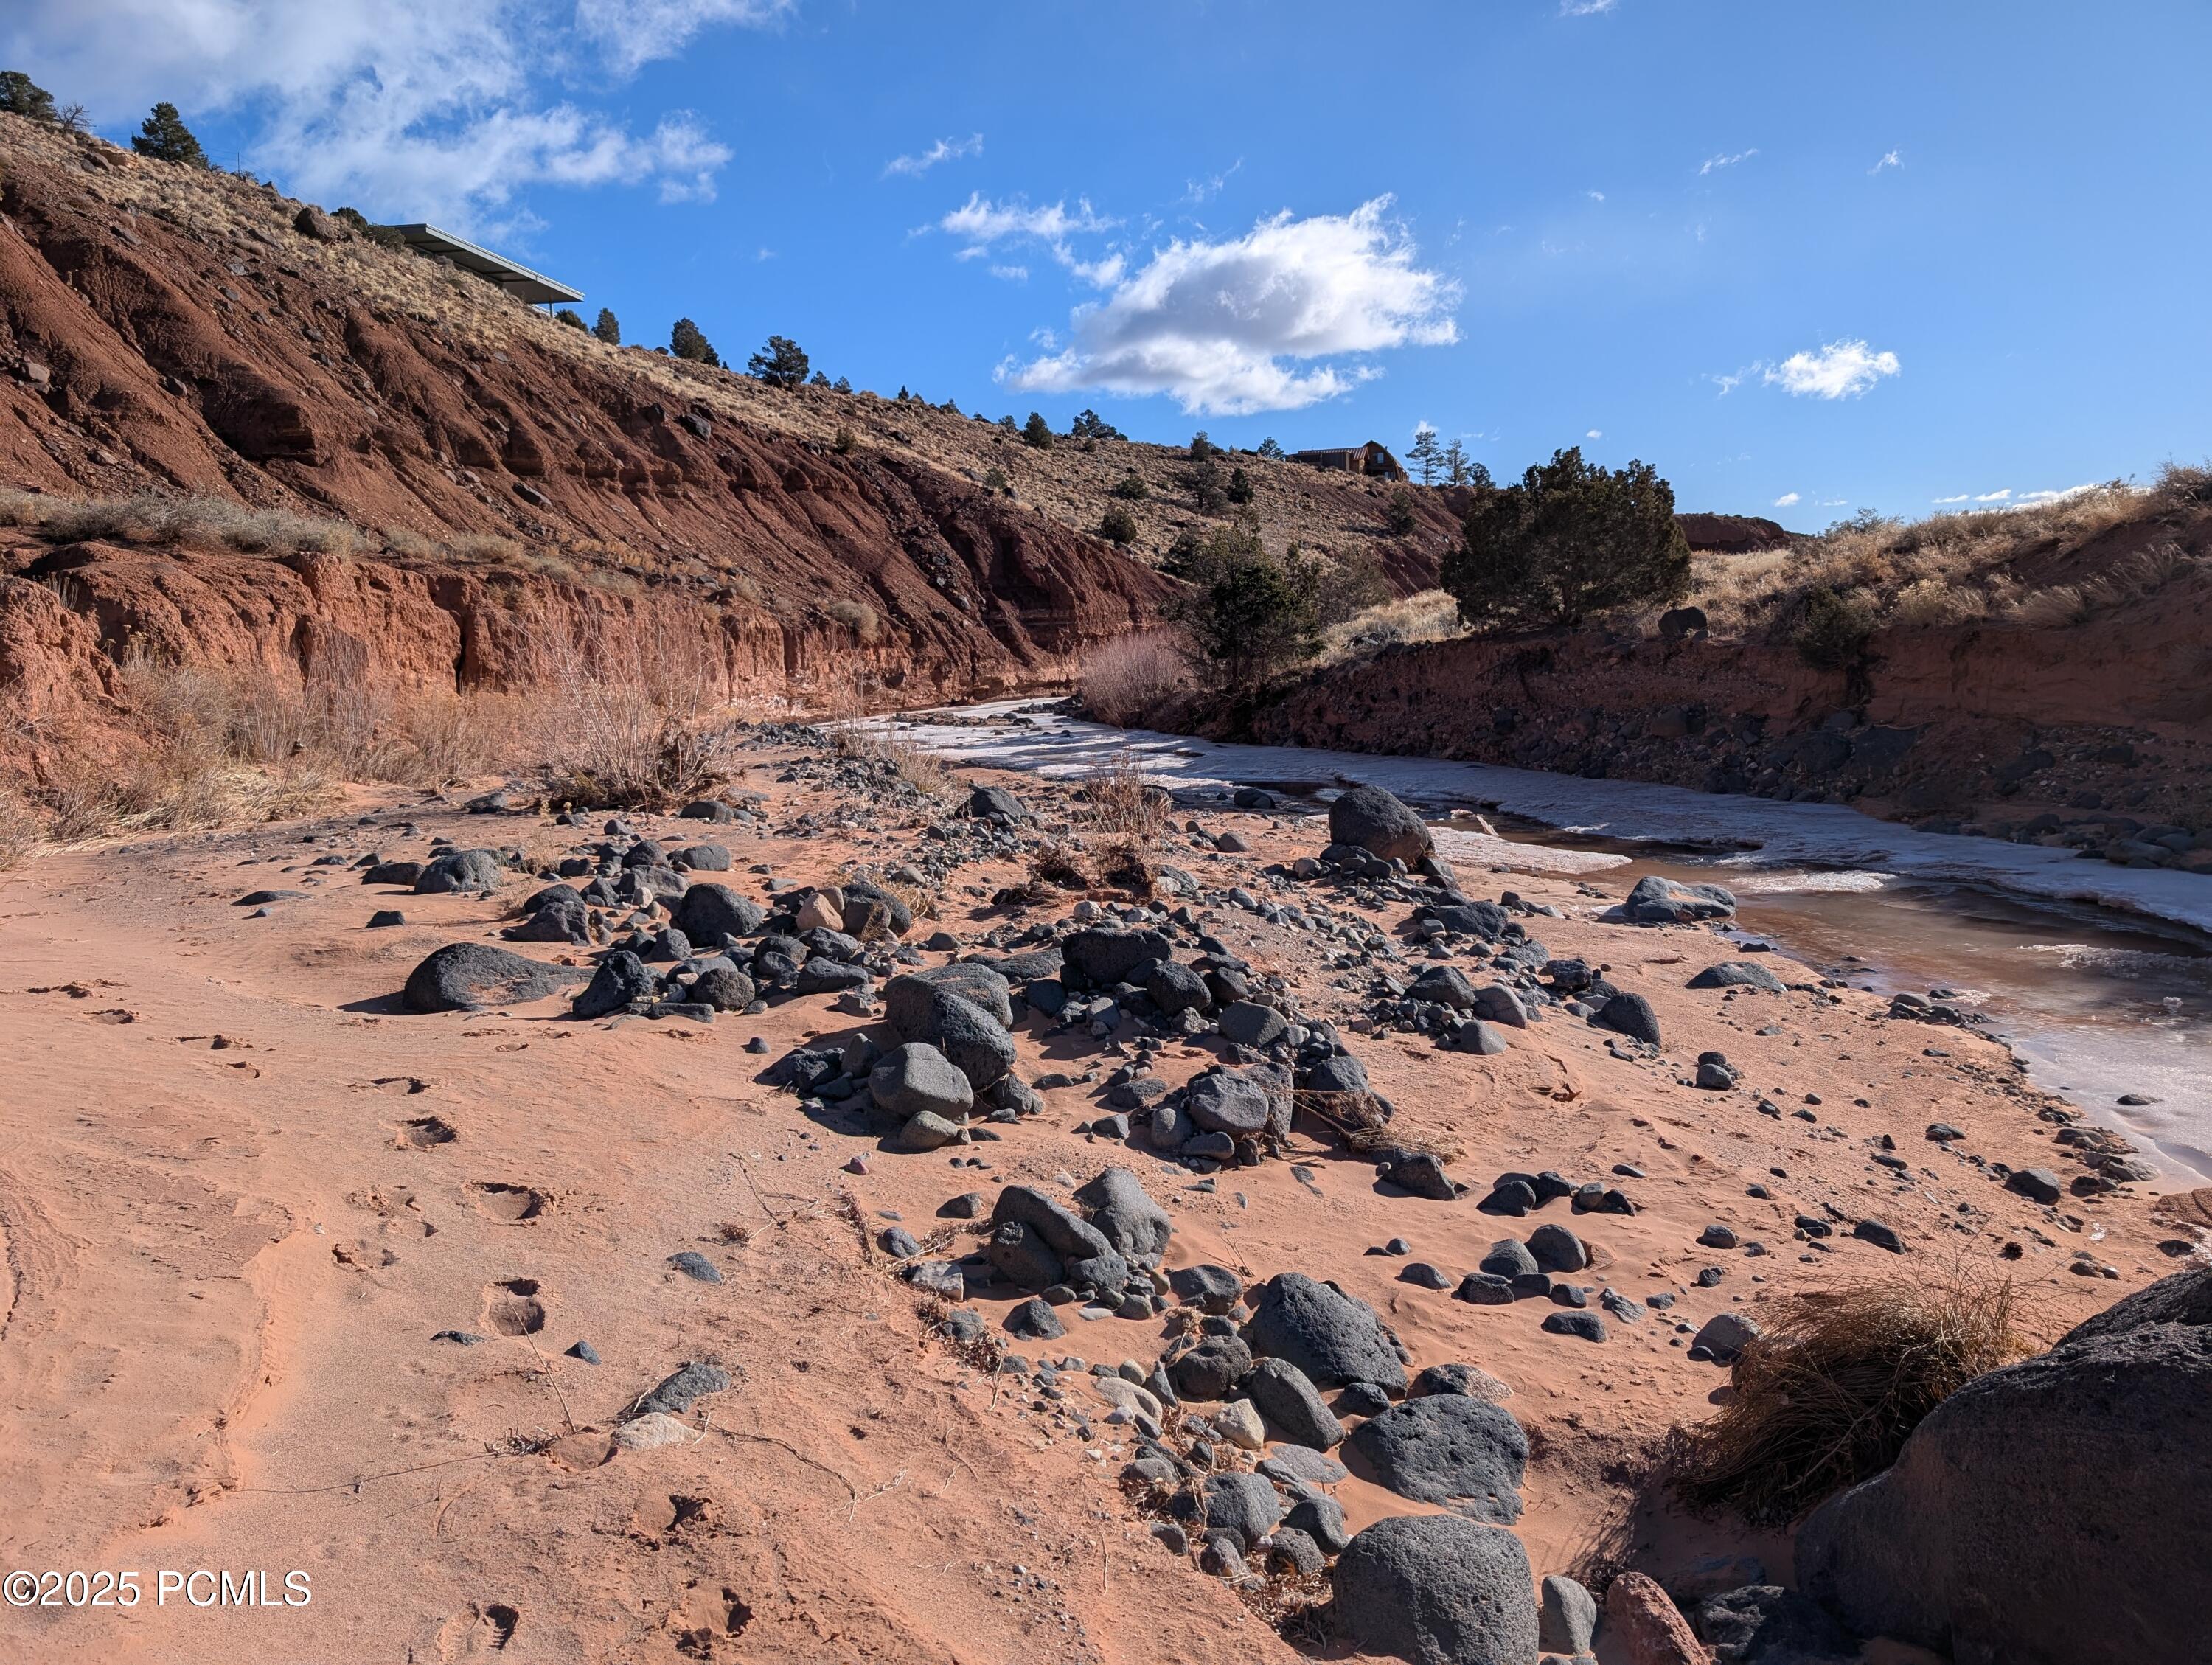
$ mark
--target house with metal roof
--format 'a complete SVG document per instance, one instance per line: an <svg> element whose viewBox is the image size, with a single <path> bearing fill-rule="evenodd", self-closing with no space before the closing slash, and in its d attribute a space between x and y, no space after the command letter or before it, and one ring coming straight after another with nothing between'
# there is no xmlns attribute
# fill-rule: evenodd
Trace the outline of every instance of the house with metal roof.
<svg viewBox="0 0 2212 1665"><path fill-rule="evenodd" d="M582 293L431 224L416 223L392 227L416 252L434 258L442 257L456 266L488 279L515 298L531 304L574 302L583 298Z"/></svg>

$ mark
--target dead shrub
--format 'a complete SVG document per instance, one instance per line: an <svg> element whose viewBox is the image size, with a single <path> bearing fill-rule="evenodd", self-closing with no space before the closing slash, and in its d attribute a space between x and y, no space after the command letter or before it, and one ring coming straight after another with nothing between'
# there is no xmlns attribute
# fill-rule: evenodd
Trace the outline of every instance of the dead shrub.
<svg viewBox="0 0 2212 1665"><path fill-rule="evenodd" d="M1078 689L1086 712L1097 720L1115 726L1144 726L1155 720L1164 707L1191 685L1188 663L1169 635L1155 633L1115 639L1097 648L1084 665Z"/></svg>
<svg viewBox="0 0 2212 1665"><path fill-rule="evenodd" d="M882 635L882 621L875 610L866 603L846 598L836 598L824 604L823 611L827 616L852 632L856 640L862 645L873 645Z"/></svg>
<svg viewBox="0 0 2212 1665"><path fill-rule="evenodd" d="M537 649L537 680L543 685L539 739L559 797L598 807L645 809L702 796L733 768L744 727L729 714L726 666L703 640L686 631L652 631L641 620L559 617L540 605L531 610L526 633Z"/></svg>
<svg viewBox="0 0 2212 1665"><path fill-rule="evenodd" d="M172 545L276 556L305 553L347 554L360 546L360 533L347 523L210 497L179 497L146 492L125 495L68 500L31 494L10 494L0 513L8 524L33 526L46 541L60 544L100 539L160 546Z"/></svg>
<svg viewBox="0 0 2212 1665"><path fill-rule="evenodd" d="M940 799L954 795L963 783L937 756L920 747L902 730L896 716L880 719L855 715L832 723L830 729L832 747L840 756L890 764L897 777L926 798Z"/></svg>
<svg viewBox="0 0 2212 1665"><path fill-rule="evenodd" d="M1923 1285L1898 1281L1800 1294L1776 1303L1766 1334L1751 1343L1733 1368L1734 1399L1717 1415L1694 1427L1676 1430L1662 1461L1669 1486L1684 1504L1700 1514L1731 1510L1755 1526L1781 1526L1798 1520L1826 1498L1890 1467L1912 1430L1944 1399L1972 1379L2024 1355L2030 1347L2014 1328L2016 1291L2009 1282L1972 1274Z"/></svg>
<svg viewBox="0 0 2212 1665"><path fill-rule="evenodd" d="M1089 826L1099 832L1127 839L1140 846L1149 846L1164 832L1171 801L1164 790L1146 781L1139 756L1127 748L1089 771L1083 778L1079 790Z"/></svg>

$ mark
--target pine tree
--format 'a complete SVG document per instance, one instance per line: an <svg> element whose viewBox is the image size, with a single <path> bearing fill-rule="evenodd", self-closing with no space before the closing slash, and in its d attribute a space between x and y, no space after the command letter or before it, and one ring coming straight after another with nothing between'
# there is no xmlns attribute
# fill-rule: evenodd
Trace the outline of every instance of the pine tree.
<svg viewBox="0 0 2212 1665"><path fill-rule="evenodd" d="M1054 434L1048 422L1040 413L1032 411L1022 430L1022 436L1025 444L1031 447L1042 450L1049 449L1054 442Z"/></svg>
<svg viewBox="0 0 2212 1665"><path fill-rule="evenodd" d="M1286 453L1273 436L1263 439L1257 449L1256 453L1261 458L1270 460L1282 460Z"/></svg>
<svg viewBox="0 0 2212 1665"><path fill-rule="evenodd" d="M830 388L832 385L825 374L817 369L812 373L808 383L809 388Z"/></svg>
<svg viewBox="0 0 2212 1665"><path fill-rule="evenodd" d="M58 120L54 100L50 93L35 84L26 72L12 70L0 71L0 111L39 122L51 125Z"/></svg>
<svg viewBox="0 0 2212 1665"><path fill-rule="evenodd" d="M184 124L175 105L163 100L155 104L131 143L136 152L154 159L204 168L210 165L198 141Z"/></svg>
<svg viewBox="0 0 2212 1665"><path fill-rule="evenodd" d="M554 315L556 321L583 331L586 327L580 313L572 309L563 307L556 312Z"/></svg>
<svg viewBox="0 0 2212 1665"><path fill-rule="evenodd" d="M1407 454L1425 486L1434 485L1436 471L1445 461L1445 451L1439 443L1436 428L1423 422L1415 428L1413 440Z"/></svg>
<svg viewBox="0 0 2212 1665"><path fill-rule="evenodd" d="M619 345L622 338L618 319L611 309L601 307L591 331L596 337L610 345Z"/></svg>
<svg viewBox="0 0 2212 1665"><path fill-rule="evenodd" d="M687 318L679 318L672 327L670 349L676 357L719 368L721 362L708 339L693 321Z"/></svg>
<svg viewBox="0 0 2212 1665"><path fill-rule="evenodd" d="M1194 434L1188 448L1188 458L1194 463L1204 463L1215 454L1217 448L1212 443L1206 431L1200 430Z"/></svg>
<svg viewBox="0 0 2212 1665"><path fill-rule="evenodd" d="M781 389L796 388L805 384L809 368L808 356L793 339L772 334L764 348L752 355L747 363L748 373L770 386Z"/></svg>
<svg viewBox="0 0 2212 1665"><path fill-rule="evenodd" d="M1471 483L1470 465L1464 447L1459 440L1455 438L1444 447L1443 460L1447 483L1453 486L1464 486Z"/></svg>
<svg viewBox="0 0 2212 1665"><path fill-rule="evenodd" d="M833 392L843 395L850 395L854 391L848 379L841 375L833 385Z"/></svg>
<svg viewBox="0 0 2212 1665"><path fill-rule="evenodd" d="M1119 546L1125 546L1134 541L1139 532L1137 523L1131 512L1120 502L1109 504L1103 514L1099 527L1099 535Z"/></svg>
<svg viewBox="0 0 2212 1665"><path fill-rule="evenodd" d="M1254 501L1255 494L1246 471L1240 465L1232 468L1226 489L1226 495L1230 503L1240 505L1249 504Z"/></svg>

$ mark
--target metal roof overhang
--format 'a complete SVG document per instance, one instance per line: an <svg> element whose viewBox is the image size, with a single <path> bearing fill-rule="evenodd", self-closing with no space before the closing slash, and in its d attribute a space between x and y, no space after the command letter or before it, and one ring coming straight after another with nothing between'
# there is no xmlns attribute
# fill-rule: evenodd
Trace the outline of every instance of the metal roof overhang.
<svg viewBox="0 0 2212 1665"><path fill-rule="evenodd" d="M495 254L465 240L425 222L395 226L411 248L427 255L446 257L458 266L489 279L510 295L528 303L572 302L583 299L582 293Z"/></svg>

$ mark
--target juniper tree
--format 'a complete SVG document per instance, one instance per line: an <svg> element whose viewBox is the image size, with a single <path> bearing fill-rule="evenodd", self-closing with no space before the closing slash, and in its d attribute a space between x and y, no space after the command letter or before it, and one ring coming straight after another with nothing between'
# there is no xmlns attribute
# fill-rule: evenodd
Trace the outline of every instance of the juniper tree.
<svg viewBox="0 0 2212 1665"><path fill-rule="evenodd" d="M621 342L621 331L617 318L609 308L601 307L591 332L600 340L611 345L619 345Z"/></svg>
<svg viewBox="0 0 2212 1665"><path fill-rule="evenodd" d="M0 111L44 124L54 124L58 119L54 99L49 92L35 84L26 72L10 70L0 72Z"/></svg>
<svg viewBox="0 0 2212 1665"><path fill-rule="evenodd" d="M1676 520L1672 488L1650 465L1635 461L1619 471L1584 461L1577 447L1557 452L1549 463L1530 465L1519 483L1481 493L1467 515L1461 540L1443 558L1440 580L1459 602L1462 617L1473 628L1486 629L1573 625L1607 608L1679 599L1687 591L1691 566L1689 549Z"/></svg>
<svg viewBox="0 0 2212 1665"><path fill-rule="evenodd" d="M747 363L748 373L770 386L781 389L796 388L805 384L809 368L808 356L793 340L779 335L770 335L765 347L751 355Z"/></svg>
<svg viewBox="0 0 2212 1665"><path fill-rule="evenodd" d="M719 368L721 362L708 339L693 321L687 318L679 318L672 327L670 350L676 357Z"/></svg>

